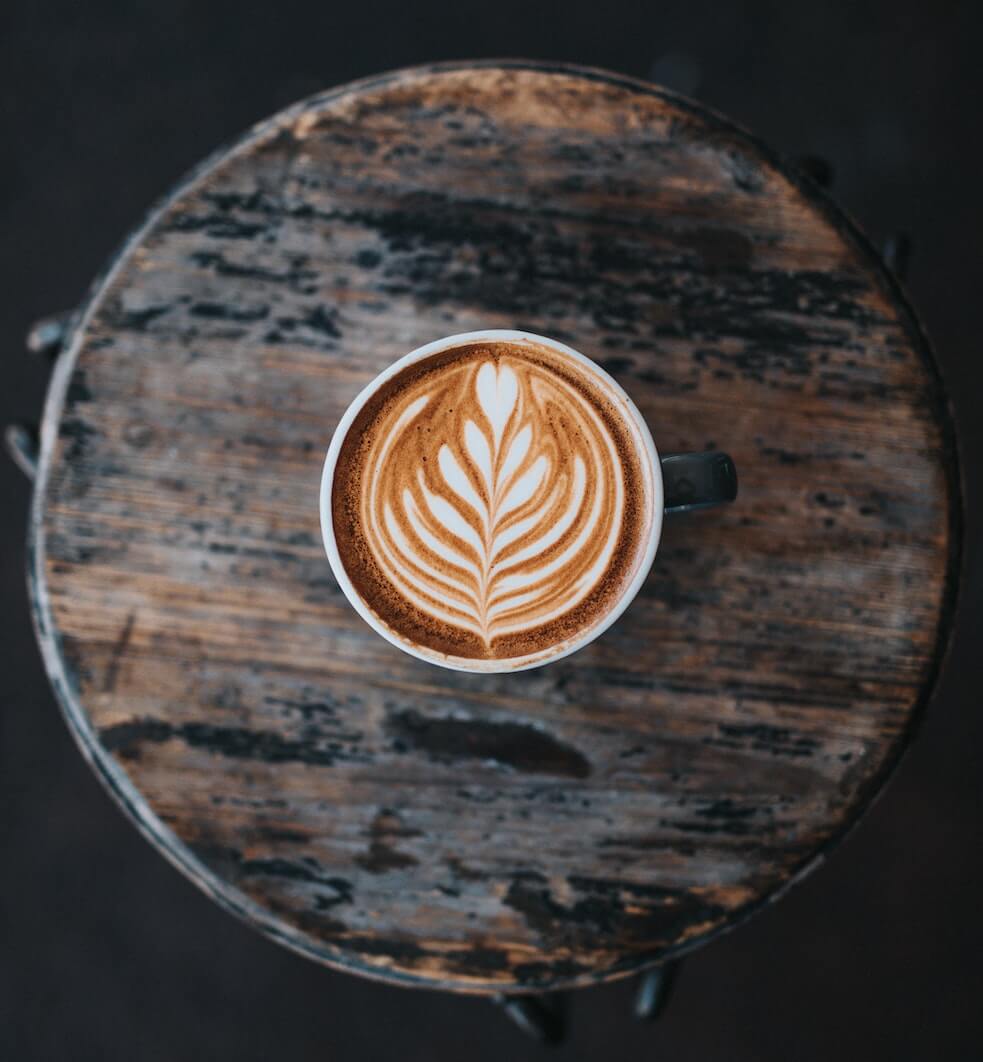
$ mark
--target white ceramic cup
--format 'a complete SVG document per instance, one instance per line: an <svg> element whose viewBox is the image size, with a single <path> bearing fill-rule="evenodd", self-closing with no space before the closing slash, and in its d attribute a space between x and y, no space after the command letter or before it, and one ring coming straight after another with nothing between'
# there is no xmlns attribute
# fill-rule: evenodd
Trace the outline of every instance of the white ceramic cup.
<svg viewBox="0 0 983 1062"><path fill-rule="evenodd" d="M665 506L663 467L647 424L627 393L611 376L583 354L556 340L522 331L492 329L458 334L427 343L392 363L355 397L334 431L323 468L320 493L321 528L328 559L340 587L355 610L383 638L410 655L447 669L479 673L500 673L520 671L548 664L571 654L596 639L619 618L636 595L650 571L659 543ZM634 572L617 601L601 614L593 625L577 636L527 656L501 659L476 659L450 656L410 641L386 624L357 592L343 564L335 538L332 503L335 470L342 445L355 418L379 388L410 365L450 348L481 342L493 343L528 342L545 346L587 370L620 406L627 422L633 427L640 459L649 479L649 518L646 538ZM720 488L709 493L699 485L700 468L694 478L693 467L687 467L679 502L673 509L696 508L732 498L736 493L736 476L731 497L718 497ZM680 459L702 467L706 458L728 458L724 455L698 454L664 459L665 463Z"/></svg>

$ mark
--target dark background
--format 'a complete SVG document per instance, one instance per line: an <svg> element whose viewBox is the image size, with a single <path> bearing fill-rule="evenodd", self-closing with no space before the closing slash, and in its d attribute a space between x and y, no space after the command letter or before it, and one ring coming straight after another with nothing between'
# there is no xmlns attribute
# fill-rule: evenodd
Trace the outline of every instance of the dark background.
<svg viewBox="0 0 983 1062"><path fill-rule="evenodd" d="M907 758L883 797L827 864L775 906L686 960L668 1014L654 1027L630 1020L631 984L623 982L570 996L571 1036L556 1058L648 1057L681 1060L973 1059L983 1057L983 953L980 664L975 642L983 606L978 540L981 499L975 471L983 465L980 337L981 127L980 5L967 3L776 2L644 4L494 0L478 5L404 0L257 4L192 0L0 0L0 422L38 417L47 369L22 352L24 332L36 317L74 305L122 237L180 174L256 120L315 90L400 65L447 58L512 56L574 60L660 81L723 111L789 155L820 153L834 164L836 196L877 243L899 227L913 234L910 294L932 337L956 408L968 509L967 545L955 639L939 690ZM543 1054L486 1001L383 986L321 968L265 940L206 900L137 835L89 772L58 714L31 632L23 574L29 484L8 461L0 465L0 551L3 636L0 640L0 1059L9 1060L436 1059L533 1058Z"/></svg>

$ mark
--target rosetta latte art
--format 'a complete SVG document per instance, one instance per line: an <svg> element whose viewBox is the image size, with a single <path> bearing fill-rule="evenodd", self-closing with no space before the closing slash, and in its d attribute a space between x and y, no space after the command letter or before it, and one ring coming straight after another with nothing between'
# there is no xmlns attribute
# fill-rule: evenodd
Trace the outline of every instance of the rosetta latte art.
<svg viewBox="0 0 983 1062"><path fill-rule="evenodd" d="M547 626L574 610L605 578L622 535L626 502L623 462L612 430L581 390L560 375L531 360L502 356L470 358L421 375L393 395L370 427L360 466L359 521L363 540L379 573L422 615L438 626L472 634L491 656L497 640Z"/></svg>

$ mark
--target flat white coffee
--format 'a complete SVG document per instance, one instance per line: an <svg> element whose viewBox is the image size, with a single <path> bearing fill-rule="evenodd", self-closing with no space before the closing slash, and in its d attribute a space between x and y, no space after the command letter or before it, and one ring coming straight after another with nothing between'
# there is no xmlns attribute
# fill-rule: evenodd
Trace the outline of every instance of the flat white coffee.
<svg viewBox="0 0 983 1062"><path fill-rule="evenodd" d="M580 637L606 616L638 569L648 541L652 518L652 474L638 429L623 400L592 367L535 342L478 342L446 350L408 366L377 389L351 424L338 455L331 501L333 529L343 567L363 602L395 636L415 647L462 659L518 660L553 650L559 644Z"/></svg>

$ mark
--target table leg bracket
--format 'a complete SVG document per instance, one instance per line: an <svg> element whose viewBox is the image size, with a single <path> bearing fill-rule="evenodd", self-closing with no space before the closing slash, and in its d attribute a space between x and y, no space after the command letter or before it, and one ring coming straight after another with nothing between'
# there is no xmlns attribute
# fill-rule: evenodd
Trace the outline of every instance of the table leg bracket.
<svg viewBox="0 0 983 1062"><path fill-rule="evenodd" d="M30 329L26 338L26 347L30 353L54 362L64 347L69 331L74 312L67 311L40 319ZM32 481L36 478L39 452L39 429L35 424L17 423L6 426L4 433L4 444L8 455L22 472Z"/></svg>

